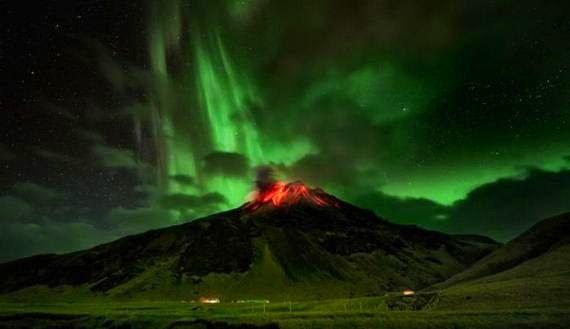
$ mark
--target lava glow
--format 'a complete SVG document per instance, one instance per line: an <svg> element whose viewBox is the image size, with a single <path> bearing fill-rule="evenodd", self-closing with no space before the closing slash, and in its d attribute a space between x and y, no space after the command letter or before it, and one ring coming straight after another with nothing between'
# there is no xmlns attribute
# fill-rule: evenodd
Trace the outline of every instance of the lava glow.
<svg viewBox="0 0 570 329"><path fill-rule="evenodd" d="M330 204L324 198L318 195L315 191L308 188L307 186L300 182L287 183L281 182L277 182L262 191L258 191L255 196L253 201L246 204L246 209L254 211L263 205L271 203L273 206L277 207L286 204L294 204L302 200L307 200L319 206L324 206Z"/></svg>

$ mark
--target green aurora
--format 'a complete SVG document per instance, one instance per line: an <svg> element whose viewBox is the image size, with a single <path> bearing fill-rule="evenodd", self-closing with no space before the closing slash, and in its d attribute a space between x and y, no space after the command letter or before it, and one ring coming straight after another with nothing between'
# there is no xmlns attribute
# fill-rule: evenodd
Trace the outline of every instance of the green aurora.
<svg viewBox="0 0 570 329"><path fill-rule="evenodd" d="M342 196L351 196L342 179L346 174L353 184L364 176L366 188L404 198L425 198L447 206L463 198L476 187L502 178L523 175L527 166L557 171L567 167L566 155L570 153L570 147L561 141L551 140L548 134L513 118L507 118L509 130L502 133L503 125L487 123L481 132L471 128L468 121L455 121L450 111L453 106L468 107L467 100L448 100L448 91L470 81L460 81L457 72L461 64L456 62L461 52L444 45L428 54L434 58L405 58L400 49L367 46L355 49L354 54L331 54L313 63L308 59L307 69L285 73L281 82L270 81L276 77L263 75L263 63L248 57L265 58L289 26L263 26L270 37L260 35L252 42L243 38L251 35L243 26L247 17L259 14L263 1L220 1L191 7L183 2L156 2L150 20L150 55L156 89L151 116L154 144L158 149L156 162L161 183L171 193L222 193L231 207L241 204L251 187L251 175L210 175L202 160L210 152L224 152L242 155L250 168L264 164L272 164L280 168L284 179L301 179L324 187ZM468 110L483 112L479 116L481 120L522 97L529 100L541 91L549 92L549 86L540 85L518 95L502 95L500 90L491 91L489 97L501 98L497 104L479 104L482 108ZM541 106L554 105L563 121L558 124L567 126L568 106L553 98ZM195 177L198 185L191 187L173 182L167 178L180 175ZM433 107L444 106L440 118L433 117ZM470 140L479 134L488 140L474 142ZM308 168L298 168L299 160L308 162ZM437 32L427 38L443 38ZM309 162L319 156L318 164ZM523 106L515 114L529 109ZM366 123L360 127L350 127L360 123ZM273 91L270 84L279 84ZM556 82L545 78L546 84ZM316 6L328 7L324 2ZM550 139L546 145L542 138Z"/></svg>
<svg viewBox="0 0 570 329"><path fill-rule="evenodd" d="M189 22L196 14L189 16L182 2L156 2L151 21L150 57L155 89L147 117L153 141L150 145L156 149L155 158L157 183L165 189L164 193L203 193L214 192L221 193L232 207L243 203L252 188L251 168L271 163L288 164L307 154L308 149L304 143L293 142L294 146L284 145L276 150L272 145L262 145L251 109L263 107L263 99L254 81L243 67L234 63L235 59L227 49L219 30L205 28L194 22ZM213 152L242 155L249 169L237 175L220 172L224 175L211 175L201 159ZM170 177L189 176L196 180L197 185L179 184ZM180 60L179 66L171 72L168 61L170 57ZM136 127L141 127L140 118L136 117ZM227 5L235 11L243 6L234 7ZM273 149L268 152L263 149Z"/></svg>

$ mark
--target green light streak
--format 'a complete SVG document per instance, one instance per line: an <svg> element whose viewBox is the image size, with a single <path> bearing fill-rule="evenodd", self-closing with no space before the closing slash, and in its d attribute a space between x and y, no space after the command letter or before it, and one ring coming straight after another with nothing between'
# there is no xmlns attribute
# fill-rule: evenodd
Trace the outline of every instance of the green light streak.
<svg viewBox="0 0 570 329"><path fill-rule="evenodd" d="M261 150L258 143L257 132L251 121L249 110L249 106L260 103L259 99L254 93L253 88L246 79L240 78L229 58L218 33L211 38L214 42L208 47L204 47L201 42L197 41L196 54L198 63L197 74L197 84L199 91L200 108L205 109L208 115L213 139L214 148L219 151L240 152L246 155L255 164L259 163L261 156Z"/></svg>
<svg viewBox="0 0 570 329"><path fill-rule="evenodd" d="M196 83L198 91L199 108L207 113L212 145L214 151L236 152L245 155L253 166L262 162L262 153L258 140L258 134L252 122L250 111L250 106L260 104L260 98L256 95L254 87L232 62L218 32L213 30L204 41L198 36L194 36L195 56L197 61L196 76ZM218 191L226 191L225 195L233 205L241 203L250 186L250 182L242 179L215 177L207 182L208 188Z"/></svg>
<svg viewBox="0 0 570 329"><path fill-rule="evenodd" d="M203 158L212 152L218 151L239 153L246 156L251 166L263 163L263 154L259 141L259 137L250 112L252 106L261 106L261 99L242 66L236 65L217 28L198 31L198 25L189 26L190 38L183 38L183 18L190 13L183 12L180 4L157 1L152 12L149 48L154 87L153 104L150 117L156 157L158 183L163 189L163 193L197 193L218 192L225 196L231 207L242 203L251 186L250 177L241 178L220 176L212 177L202 165ZM168 178L175 175L192 176L196 182L194 187L173 182ZM169 60L183 61L183 65L177 62L177 69L172 69Z"/></svg>

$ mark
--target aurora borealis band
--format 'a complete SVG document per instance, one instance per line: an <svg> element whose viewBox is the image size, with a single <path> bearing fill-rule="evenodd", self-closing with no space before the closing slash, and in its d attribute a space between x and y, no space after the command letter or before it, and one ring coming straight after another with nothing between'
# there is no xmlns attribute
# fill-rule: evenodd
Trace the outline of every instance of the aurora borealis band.
<svg viewBox="0 0 570 329"><path fill-rule="evenodd" d="M197 22L190 22L189 12L184 10L182 2L156 2L151 14L152 30L150 43L151 63L154 72L153 79L159 83L153 87L160 89L147 107L151 124L150 138L154 141L151 145L156 148L154 163L158 173L159 185L164 187L167 193L206 192L219 193L233 206L243 203L251 185L251 181L240 172L224 171L225 167L236 163L221 164L222 174L216 177L209 174L217 168L204 167L203 158L208 155L216 161L241 161L248 165L263 164L262 153L250 110L251 106L261 106L261 101L256 93L254 84L248 80L246 74L237 68L227 50L217 28L209 29L203 27ZM170 177L190 176L196 182L191 186L170 181ZM172 73L169 68L169 54L178 59L180 66ZM231 155L240 157L235 160ZM230 155L229 160L223 157Z"/></svg>
<svg viewBox="0 0 570 329"><path fill-rule="evenodd" d="M247 0L143 0L120 4L112 1L82 2L63 1L30 9L11 1L5 5L5 44L12 45L0 53L6 60L4 74L11 83L1 93L2 114L0 219L6 224L0 239L11 252L0 256L5 259L37 253L73 250L147 229L171 225L241 205L252 191L255 166L272 165L284 181L303 180L309 187L319 187L344 200L371 209L390 220L455 233L486 234L505 241L543 217L570 210L570 143L570 57L567 37L570 25L559 4L509 0L472 2L466 1L327 0L309 1Z"/></svg>
<svg viewBox="0 0 570 329"><path fill-rule="evenodd" d="M256 84L261 79L254 79L234 55L227 50L222 36L235 37L228 31L236 27L225 25L226 30L221 32L224 17L228 20L237 7L244 8L240 15L254 15L246 11L256 9L254 0L240 6L218 2L217 12L209 13L210 21L203 23L193 12L194 8L184 6L184 2L157 2L150 15L170 14L166 19L158 20L163 24L154 24L151 43L152 66L158 74L155 80L165 82L172 90L165 94L168 99L160 102L162 114L152 116L160 119L163 131L153 138L166 139L160 142L168 156L157 162L166 175L187 175L198 178L203 189L222 193L233 207L241 204L251 184L251 178L230 176L210 177L198 166L206 152L229 152L242 154L250 165L290 163L304 157L309 158L316 153L325 153L323 146L308 142L299 155L286 146L263 145L278 151L265 152L260 139L263 132L259 132L252 110L274 106L270 100L266 101ZM293 114L302 116L304 112L319 112L319 101L334 102L333 106L349 106L366 120L380 126L386 122L406 121L406 116L421 115L425 108L436 102L446 84L435 79L456 79L448 71L448 63L442 63L441 76L426 78L415 72L407 72L398 58L375 59L346 69L335 63L325 68L314 81L293 100ZM495 149L483 150L478 156L476 165L460 163L451 170L437 166L422 165L434 158L432 154L417 156L418 151L405 144L404 148L418 158L412 166L407 162L404 174L395 170L387 176L388 168L383 168L384 179L377 179L376 183L384 192L401 197L426 198L447 205L462 198L476 186L493 181L500 177L513 176L521 172L516 166L538 166L551 170L559 170L567 164L562 156L569 151L565 145L552 146L542 154L539 161L534 155L521 154L521 158L513 162L501 155L503 145ZM172 120L196 120L204 130L199 138L184 139L179 137L197 126L173 125ZM167 57L171 50L182 61L174 73L183 79L172 79L167 66ZM194 97L194 102L177 102L169 108L172 97ZM288 131L287 142L303 144L303 139L296 140L295 131ZM366 171L365 166L373 166L375 161L364 160L355 171ZM174 118L174 111L196 112L191 115L179 115ZM328 127L320 127L324 130L337 128L339 122L334 122ZM342 132L330 140L350 138ZM173 187L171 191L183 192L185 188ZM405 127L401 134L415 134ZM513 139L522 138L523 132L514 134ZM319 184L329 185L327 181L315 180ZM171 45L164 42L169 38L174 41ZM322 109L322 116L332 109ZM310 181L315 177L307 176L303 178ZM295 177L298 173L283 173ZM239 21L225 24L240 25ZM186 80L194 78L193 85ZM190 32L185 37L184 28ZM464 161L460 158L449 161ZM517 101L503 99L502 102ZM340 157L345 159L346 151Z"/></svg>
<svg viewBox="0 0 570 329"><path fill-rule="evenodd" d="M137 132L140 154L153 154L153 158L139 159L154 164L157 174L157 184L163 188L162 193L217 193L222 195L227 205L235 207L245 202L252 187L252 169L259 165L290 163L309 153L307 149L298 154L286 145L276 152L265 152L263 148L276 148L271 145L263 145L253 111L264 107L264 100L255 81L243 64L227 49L222 34L227 35L230 28L221 24L208 27L214 21L220 20L223 15L210 13L212 21L206 22L197 18L202 13L198 8L196 13L181 1L155 1L150 12L150 57L154 83L150 89L150 98L144 106L147 125L150 129L146 132L152 143L147 144L156 150L144 151L143 132ZM189 176L196 182L192 186L178 183L171 177ZM220 3L222 12L229 16L232 6ZM137 127L146 119L135 117Z"/></svg>

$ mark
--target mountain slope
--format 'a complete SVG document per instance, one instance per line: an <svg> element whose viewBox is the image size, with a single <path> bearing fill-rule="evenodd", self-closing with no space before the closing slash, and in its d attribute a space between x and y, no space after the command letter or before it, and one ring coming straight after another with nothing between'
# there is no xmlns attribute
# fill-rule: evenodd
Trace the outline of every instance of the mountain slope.
<svg viewBox="0 0 570 329"><path fill-rule="evenodd" d="M570 231L570 213L568 213L544 220L536 224L521 235L479 261L467 270L454 276L441 285L441 287L451 286L460 282L472 280L509 270L523 263L538 257L543 256L554 249L569 244L570 240L566 233Z"/></svg>
<svg viewBox="0 0 570 329"><path fill-rule="evenodd" d="M468 308L473 307L510 308L515 304L519 307L530 307L536 305L563 305L570 306L570 239L567 235L570 229L570 212L540 222L521 235L482 259L466 270L452 277L444 283L434 286L439 289L443 289L443 304L447 307L459 307ZM457 303L457 298L462 299L461 303ZM467 295L469 300L465 301Z"/></svg>
<svg viewBox="0 0 570 329"><path fill-rule="evenodd" d="M62 255L44 255L0 264L0 292L6 298L58 298L59 292L73 290L68 296L77 297L107 296L115 298L179 299L194 299L199 296L214 295L226 300L254 298L277 298L302 299L381 294L387 291L409 287L417 289L442 281L463 270L499 246L495 242L468 236L452 236L411 226L396 225L379 218L371 212L348 204L318 189L310 189L301 183L297 182L272 187L253 201L239 208L180 225L127 237L83 251Z"/></svg>

